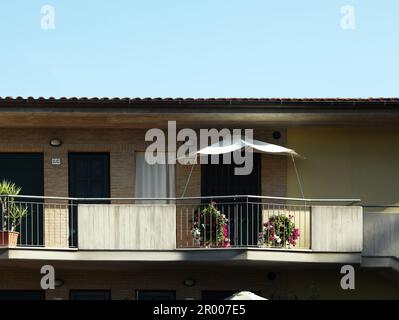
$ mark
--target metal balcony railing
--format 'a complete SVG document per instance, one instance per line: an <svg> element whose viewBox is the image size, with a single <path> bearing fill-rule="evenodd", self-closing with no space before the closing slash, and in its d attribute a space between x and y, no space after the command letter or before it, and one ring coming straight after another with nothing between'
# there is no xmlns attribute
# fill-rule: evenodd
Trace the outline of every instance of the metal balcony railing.
<svg viewBox="0 0 399 320"><path fill-rule="evenodd" d="M179 201L176 205L177 233L177 246L181 248L255 247L266 248L310 248L310 206L306 204L293 204L277 202L270 199L263 199L256 197L245 197L237 196L209 200L201 199L200 203L193 203L187 200Z"/></svg>
<svg viewBox="0 0 399 320"><path fill-rule="evenodd" d="M0 212L0 246L7 246L61 248L78 248L78 233L79 227L78 218L80 204L100 206L123 207L157 206L166 204L173 207L176 213L175 229L170 231L176 239L176 248L215 248L248 247L290 249L311 249L311 205L318 203L337 203L350 205L359 201L358 199L306 199L241 195L229 196L190 197L180 198L93 198L87 199L77 198L22 196L2 196ZM97 219L95 213L92 219Z"/></svg>
<svg viewBox="0 0 399 320"><path fill-rule="evenodd" d="M76 247L76 243L73 236L75 222L73 218L77 208L77 205L67 199L26 196L9 196L7 197L2 197L0 212L0 246L8 246L12 247L16 246L27 247L52 247L57 248Z"/></svg>

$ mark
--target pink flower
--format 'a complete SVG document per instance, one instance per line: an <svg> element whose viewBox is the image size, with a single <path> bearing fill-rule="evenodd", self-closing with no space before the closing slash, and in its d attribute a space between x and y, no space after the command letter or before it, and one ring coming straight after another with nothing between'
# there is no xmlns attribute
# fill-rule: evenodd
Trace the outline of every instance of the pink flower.
<svg viewBox="0 0 399 320"><path fill-rule="evenodd" d="M224 224L222 228L223 228L223 240L222 247L225 248L230 247L229 232L228 225L226 224Z"/></svg>
<svg viewBox="0 0 399 320"><path fill-rule="evenodd" d="M227 225L223 225L223 233L224 237L228 237L229 234L228 227Z"/></svg>
<svg viewBox="0 0 399 320"><path fill-rule="evenodd" d="M225 239L225 240L222 245L223 248L229 248L231 246L230 243L229 239Z"/></svg>

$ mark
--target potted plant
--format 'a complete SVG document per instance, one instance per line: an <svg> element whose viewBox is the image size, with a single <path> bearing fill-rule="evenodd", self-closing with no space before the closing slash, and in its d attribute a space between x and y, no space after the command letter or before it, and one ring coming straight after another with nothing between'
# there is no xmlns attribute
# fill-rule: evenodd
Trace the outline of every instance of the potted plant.
<svg viewBox="0 0 399 320"><path fill-rule="evenodd" d="M295 246L300 235L299 230L295 225L296 224L292 221L294 216L290 215L280 214L282 215L275 215L271 216L268 220L263 226L263 231L259 235L259 245L269 247L287 247Z"/></svg>
<svg viewBox="0 0 399 320"><path fill-rule="evenodd" d="M193 227L191 231L194 240L202 246L209 247L221 247L225 248L230 247L229 231L228 226L228 220L225 215L218 210L215 202L211 202L202 209L199 214L194 217Z"/></svg>
<svg viewBox="0 0 399 320"><path fill-rule="evenodd" d="M22 189L13 183L3 180L0 184L0 214L2 222L0 232L0 246L5 246L14 247L17 245L19 233L17 229L21 222L23 217L25 217L28 213L27 207L19 204L16 204L13 196L19 194Z"/></svg>

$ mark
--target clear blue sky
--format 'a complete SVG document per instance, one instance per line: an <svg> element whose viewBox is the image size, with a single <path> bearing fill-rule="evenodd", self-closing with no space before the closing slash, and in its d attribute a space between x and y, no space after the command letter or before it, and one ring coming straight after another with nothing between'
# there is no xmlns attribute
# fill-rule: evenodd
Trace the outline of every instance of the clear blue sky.
<svg viewBox="0 0 399 320"><path fill-rule="evenodd" d="M37 96L184 97L362 97L399 96L399 0L393 0L205 0L31 0L0 0L0 96ZM42 16L40 9L45 3L55 7L55 30L42 30L40 23ZM340 27L342 5L354 5L356 30L344 30Z"/></svg>

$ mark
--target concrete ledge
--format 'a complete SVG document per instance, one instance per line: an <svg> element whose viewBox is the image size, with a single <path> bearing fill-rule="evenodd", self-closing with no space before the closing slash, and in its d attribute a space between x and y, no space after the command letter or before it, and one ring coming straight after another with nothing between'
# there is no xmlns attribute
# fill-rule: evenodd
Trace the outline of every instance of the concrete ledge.
<svg viewBox="0 0 399 320"><path fill-rule="evenodd" d="M177 262L181 261L210 262L235 262L240 263L257 262L265 264L299 264L361 264L361 253L334 253L316 252L309 250L274 250L247 248L217 249L204 249L162 250L144 251L108 250L44 250L20 248L9 248L0 250L0 260L38 260L73 261L115 261L148 262Z"/></svg>
<svg viewBox="0 0 399 320"><path fill-rule="evenodd" d="M362 267L371 268L391 268L399 272L399 258L395 257L375 257L363 256L362 259L361 265Z"/></svg>

